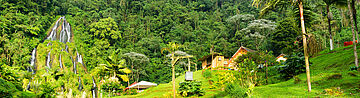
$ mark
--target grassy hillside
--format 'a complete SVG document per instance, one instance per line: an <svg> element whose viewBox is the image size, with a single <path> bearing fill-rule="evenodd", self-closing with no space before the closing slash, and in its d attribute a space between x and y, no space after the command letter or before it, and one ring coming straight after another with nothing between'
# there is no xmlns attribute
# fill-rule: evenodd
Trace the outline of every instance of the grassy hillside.
<svg viewBox="0 0 360 98"><path fill-rule="evenodd" d="M340 97L353 97L360 96L360 72L356 71L349 71L350 67L354 66L354 62L353 51L351 46L347 47L338 48L332 51L326 50L320 53L319 56L311 58L310 61L312 64L310 67L311 74L312 92L310 93L307 92L306 77L305 73L301 74L297 76L297 83L295 83L295 79L291 79L287 81L274 84L267 85L255 87L252 97L268 97L272 98L285 97L331 97L331 95L326 95L324 92L325 89L335 89L339 88L343 93ZM127 96L121 96L126 98L137 97L143 97L147 98L160 97L170 97L172 93L171 83L166 84L160 84L159 86L148 89L141 93L137 95ZM218 89L209 89L210 85L206 79L202 77L202 71L198 71L194 73L194 79L202 82L204 88L206 92L203 97L228 97L222 90ZM183 75L176 78L176 83L178 88L179 82L184 81L184 75ZM180 98L180 95L176 96Z"/></svg>
<svg viewBox="0 0 360 98"><path fill-rule="evenodd" d="M312 88L312 92L310 93L307 92L306 77L305 73L298 75L300 82L296 84L294 79L289 80L284 82L264 86L256 87L254 91L254 96L259 97L297 97L302 96L302 97L306 96L317 97L315 96L324 97L329 97L329 95L325 95L324 92L325 89L334 88L340 88L344 93L343 97L351 97L360 96L359 90L360 88L360 73L356 71L349 71L350 67L354 66L354 58L353 53L352 46L347 46L349 47L344 47L338 48L332 51L326 50L322 52L316 57L311 58L310 61L312 64L310 67ZM352 95L349 94L352 93Z"/></svg>

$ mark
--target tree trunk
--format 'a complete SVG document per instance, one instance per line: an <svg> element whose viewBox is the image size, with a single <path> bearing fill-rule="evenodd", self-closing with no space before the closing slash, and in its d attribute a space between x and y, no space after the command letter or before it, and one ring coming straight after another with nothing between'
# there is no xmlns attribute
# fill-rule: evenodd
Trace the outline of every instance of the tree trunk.
<svg viewBox="0 0 360 98"><path fill-rule="evenodd" d="M302 0L298 0L299 4L300 15L301 23L302 34L303 40L304 54L305 58L306 70L307 80L308 88L308 92L311 92L311 87L310 74L309 63L307 50L306 37L305 24L304 24L303 9Z"/></svg>
<svg viewBox="0 0 360 98"><path fill-rule="evenodd" d="M173 84L172 82L173 86L173 98L176 98L176 94L175 81L175 66L174 68L175 64L176 61L174 59L174 53L172 53L172 59L171 57L172 61L171 60L172 64L172 80Z"/></svg>
<svg viewBox="0 0 360 98"><path fill-rule="evenodd" d="M357 25L357 16L356 18L357 12L355 6L355 0L352 0L351 6L352 10L353 19L354 21L354 25L356 32L355 31L356 37L356 41L360 41L359 40L359 36L358 33L359 33ZM359 42L355 42L357 43Z"/></svg>
<svg viewBox="0 0 360 98"><path fill-rule="evenodd" d="M137 69L137 78L136 82L138 83L139 77L139 73Z"/></svg>
<svg viewBox="0 0 360 98"><path fill-rule="evenodd" d="M356 37L354 29L354 20L352 11L350 3L350 0L348 0L348 6L350 13L351 26L352 30L353 40L353 47L355 59L355 64L358 68L359 67L358 62L358 58L356 48L355 35Z"/></svg>
<svg viewBox="0 0 360 98"><path fill-rule="evenodd" d="M333 40L331 30L331 18L330 13L329 6L327 3L326 7L327 11L328 25L328 31L330 35L330 50L333 50L334 46L333 48Z"/></svg>
<svg viewBox="0 0 360 98"><path fill-rule="evenodd" d="M131 70L132 68L131 75L132 73L131 80L134 81L134 71L133 73L134 69L134 65L132 60Z"/></svg>

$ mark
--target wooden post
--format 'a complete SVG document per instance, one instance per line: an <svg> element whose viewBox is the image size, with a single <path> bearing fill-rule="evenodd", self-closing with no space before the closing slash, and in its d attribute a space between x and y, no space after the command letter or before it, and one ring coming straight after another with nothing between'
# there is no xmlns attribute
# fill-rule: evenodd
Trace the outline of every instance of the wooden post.
<svg viewBox="0 0 360 98"><path fill-rule="evenodd" d="M268 84L268 67L266 62L265 60L266 73L266 84Z"/></svg>
<svg viewBox="0 0 360 98"><path fill-rule="evenodd" d="M190 58L188 58L188 70L190 73L190 66L191 66L190 62Z"/></svg>
<svg viewBox="0 0 360 98"><path fill-rule="evenodd" d="M176 94L175 81L175 66L174 68L176 60L175 62L174 60L174 54L172 54L172 63L171 61L172 65L172 80L173 84L172 82L173 86L173 98L176 98Z"/></svg>

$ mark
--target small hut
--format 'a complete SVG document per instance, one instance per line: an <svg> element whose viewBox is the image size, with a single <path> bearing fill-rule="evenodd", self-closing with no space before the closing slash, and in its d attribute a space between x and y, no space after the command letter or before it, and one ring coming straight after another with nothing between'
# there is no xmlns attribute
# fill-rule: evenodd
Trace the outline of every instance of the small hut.
<svg viewBox="0 0 360 98"><path fill-rule="evenodd" d="M277 63L278 62L285 61L288 59L284 57L285 55L286 54L281 54L277 57L276 58Z"/></svg>

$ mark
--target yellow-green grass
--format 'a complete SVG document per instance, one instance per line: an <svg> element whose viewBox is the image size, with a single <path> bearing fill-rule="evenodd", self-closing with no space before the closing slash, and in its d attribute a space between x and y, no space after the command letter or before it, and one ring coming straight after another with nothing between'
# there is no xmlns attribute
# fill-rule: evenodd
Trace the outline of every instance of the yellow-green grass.
<svg viewBox="0 0 360 98"><path fill-rule="evenodd" d="M118 96L116 97L119 98L163 98L172 97L172 82L168 82L170 83L160 84L158 86L147 89L144 91L136 95ZM202 97L205 97L215 95L220 92L218 91L220 90L211 90L209 89L210 85L208 81L204 78L202 76L202 70L200 70L195 72L194 71L193 76L194 80L203 82L202 83L202 87L205 91L206 90L205 96ZM179 76L175 79L176 85L176 89L178 89L179 83L185 81L185 76L184 74ZM177 92L176 97L181 97L180 94L179 95ZM170 76L169 78L171 78Z"/></svg>

